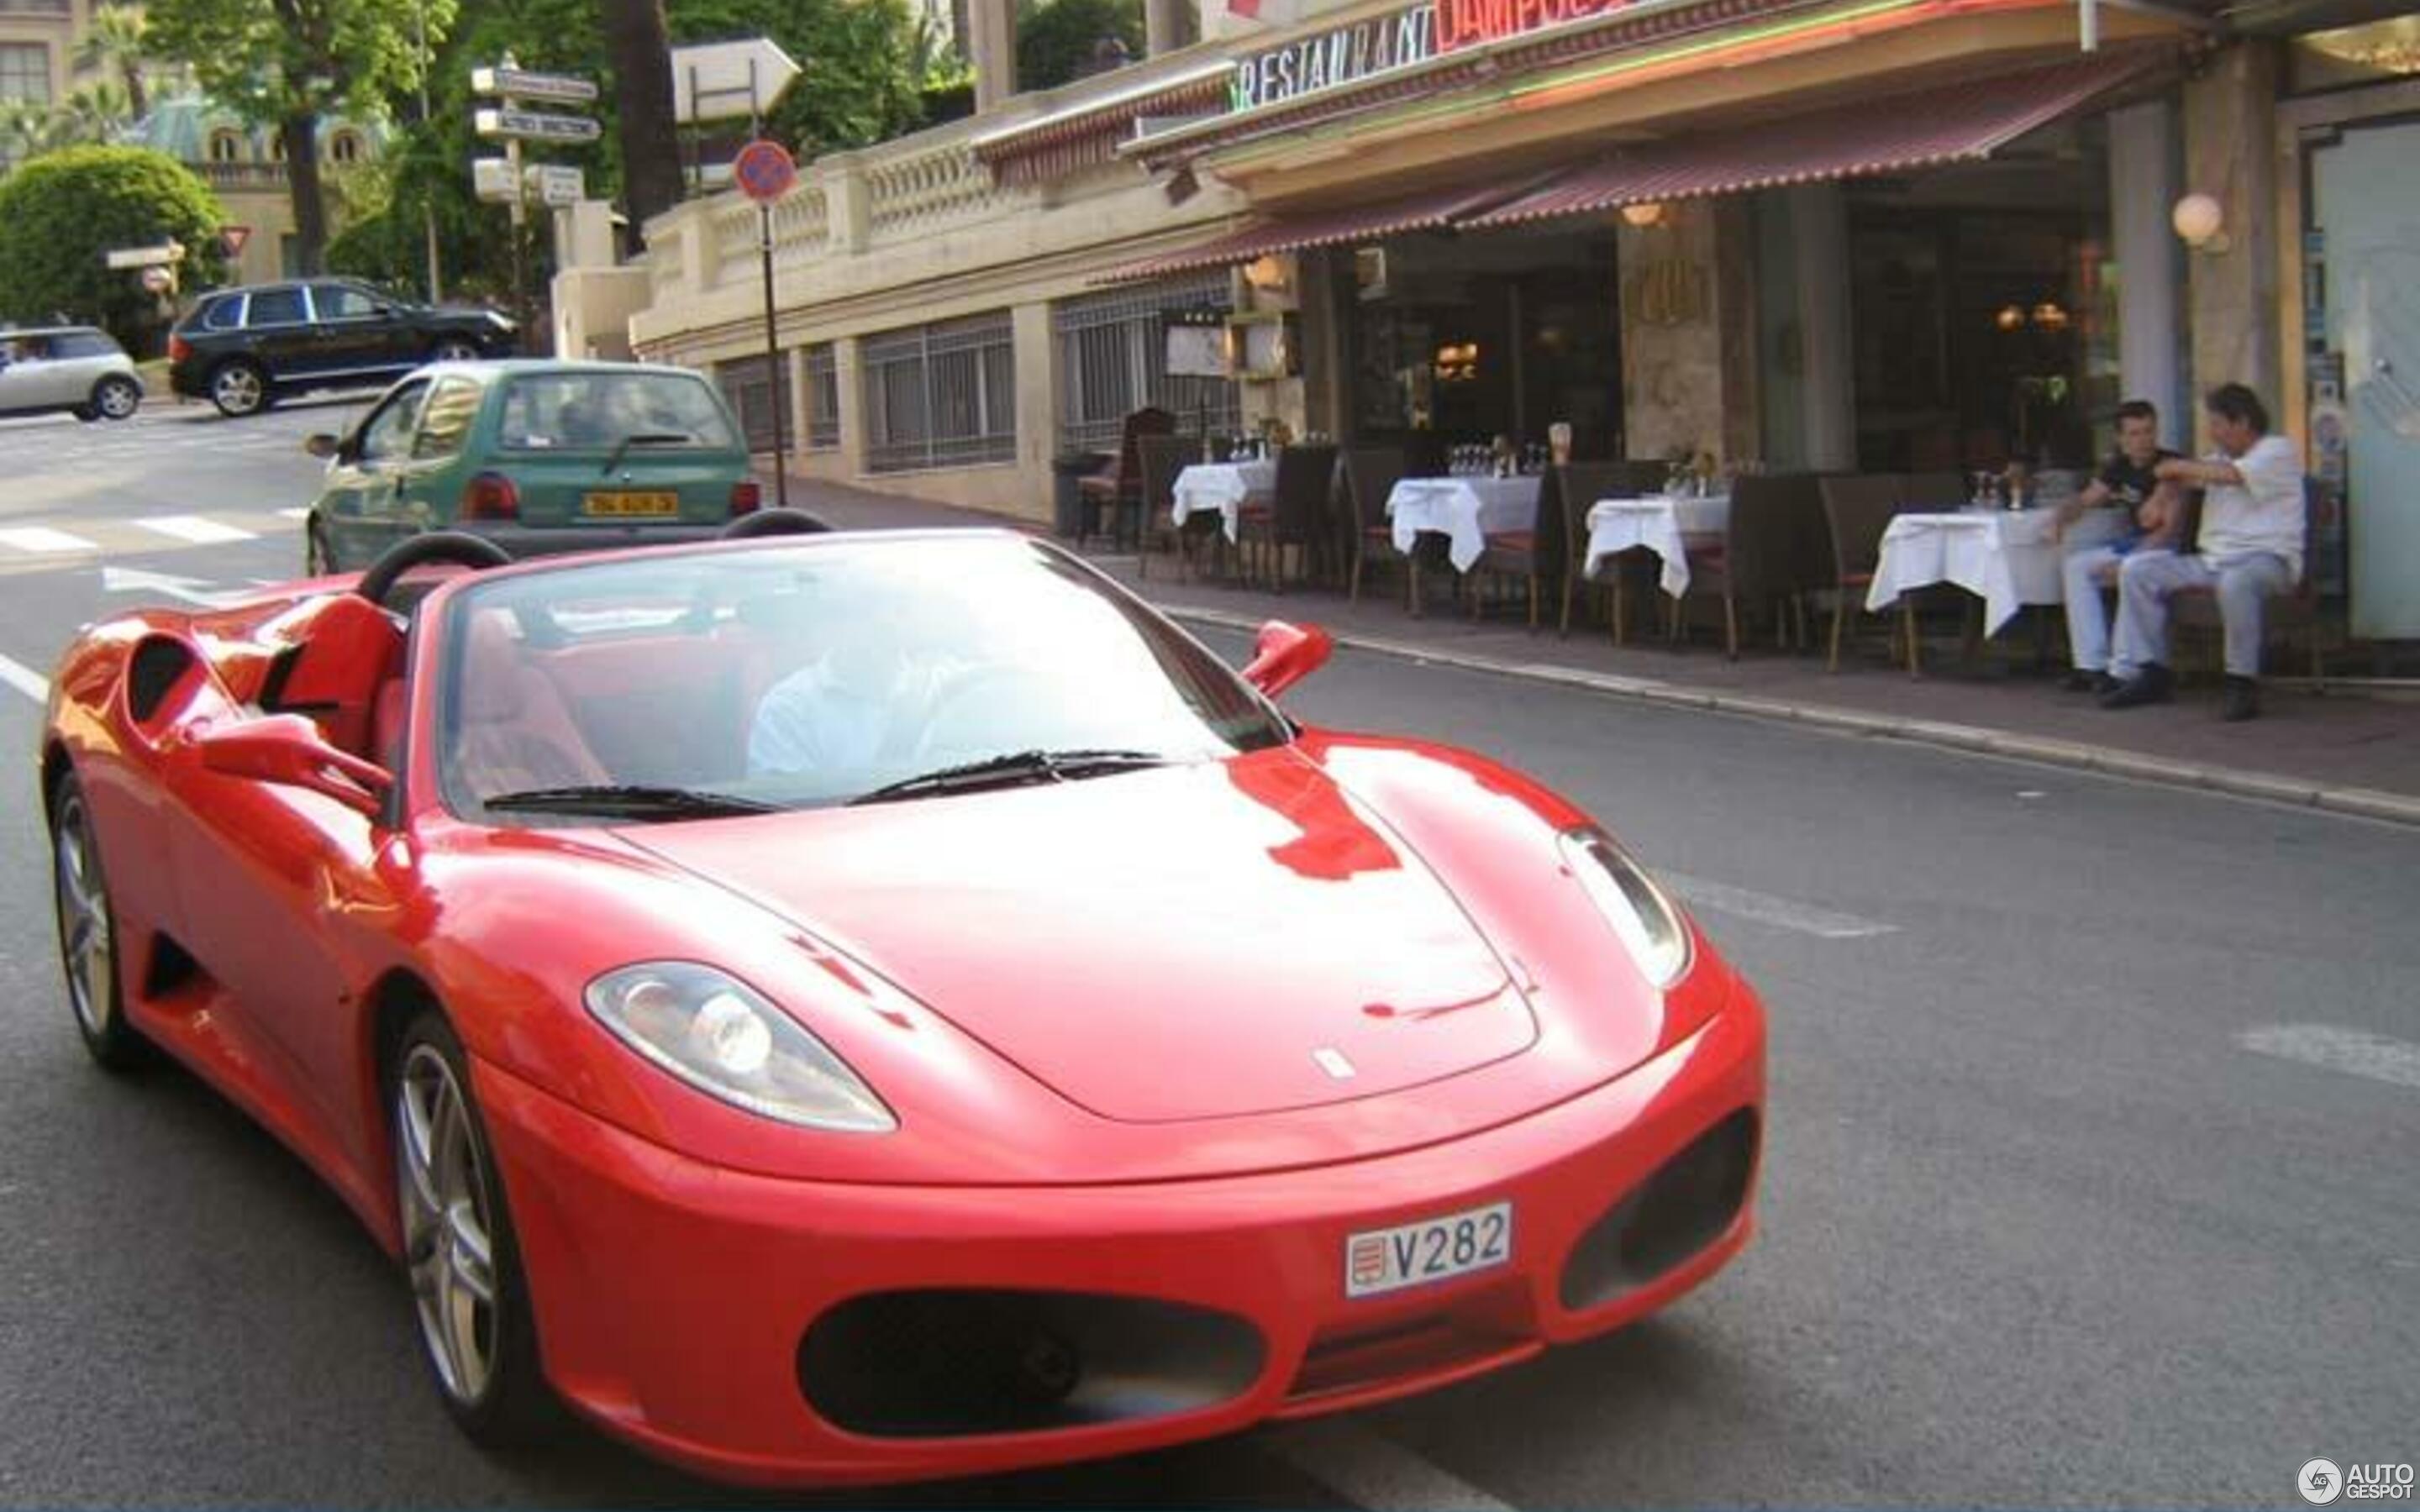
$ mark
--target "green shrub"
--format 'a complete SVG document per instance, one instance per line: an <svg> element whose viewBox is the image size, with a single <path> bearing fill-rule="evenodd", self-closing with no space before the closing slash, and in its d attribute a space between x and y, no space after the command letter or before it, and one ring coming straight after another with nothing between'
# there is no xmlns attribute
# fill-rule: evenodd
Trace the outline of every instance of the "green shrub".
<svg viewBox="0 0 2420 1512"><path fill-rule="evenodd" d="M32 158L0 180L0 316L20 323L47 322L58 316L103 326L138 355L155 345L159 301L143 287L137 270L107 269L103 260L110 250L181 242L186 252L178 270L180 289L190 293L225 275L216 238L225 217L216 198L199 177L168 155L142 147L84 146Z"/></svg>

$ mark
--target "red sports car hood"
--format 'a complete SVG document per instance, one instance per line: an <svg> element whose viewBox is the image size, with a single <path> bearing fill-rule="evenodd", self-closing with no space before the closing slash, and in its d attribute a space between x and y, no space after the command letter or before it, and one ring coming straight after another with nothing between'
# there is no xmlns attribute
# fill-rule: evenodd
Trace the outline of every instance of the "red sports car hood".
<svg viewBox="0 0 2420 1512"><path fill-rule="evenodd" d="M1319 767L1286 748L1234 759L1032 787L729 823L628 831L633 843L773 909L840 946L1074 1103L1111 1119L1153 1123L1266 1113L1393 1092L1515 1056L1537 1038L1529 1004L1450 892L1417 856Z"/></svg>

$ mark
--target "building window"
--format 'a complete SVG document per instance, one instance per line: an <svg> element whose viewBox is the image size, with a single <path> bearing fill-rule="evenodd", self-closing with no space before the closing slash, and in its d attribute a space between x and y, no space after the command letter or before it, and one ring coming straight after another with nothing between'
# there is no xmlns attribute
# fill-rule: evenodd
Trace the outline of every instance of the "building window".
<svg viewBox="0 0 2420 1512"><path fill-rule="evenodd" d="M332 161L337 164L349 165L358 162L362 156L362 138L351 131L339 131L331 141L330 154Z"/></svg>
<svg viewBox="0 0 2420 1512"><path fill-rule="evenodd" d="M230 130L222 129L213 131L209 138L208 149L209 161L213 163L232 164L240 162L243 157L243 140L240 133Z"/></svg>
<svg viewBox="0 0 2420 1512"><path fill-rule="evenodd" d="M745 444L752 453L773 450L774 397L771 363L763 355L719 363L714 367L715 379L737 416Z"/></svg>
<svg viewBox="0 0 2420 1512"><path fill-rule="evenodd" d="M1223 273L1063 301L1053 307L1053 328L1059 348L1057 411L1060 444L1064 451L1115 451L1122 442L1124 416L1144 406L1156 406L1175 415L1183 428L1224 436L1239 429L1237 385L1222 378L1171 377L1166 372L1165 318L1167 311L1209 307L1225 312L1232 304L1228 279Z"/></svg>
<svg viewBox="0 0 2420 1512"><path fill-rule="evenodd" d="M1010 316L1005 311L970 319L866 337L861 347L868 429L867 468L877 472L1014 460L1015 455L1016 364Z"/></svg>
<svg viewBox="0 0 2420 1512"><path fill-rule="evenodd" d="M49 105L52 101L51 58L49 47L40 43L0 43L0 100Z"/></svg>
<svg viewBox="0 0 2420 1512"><path fill-rule="evenodd" d="M828 344L807 347L806 369L807 448L814 450L837 449L841 442L840 393L835 349Z"/></svg>

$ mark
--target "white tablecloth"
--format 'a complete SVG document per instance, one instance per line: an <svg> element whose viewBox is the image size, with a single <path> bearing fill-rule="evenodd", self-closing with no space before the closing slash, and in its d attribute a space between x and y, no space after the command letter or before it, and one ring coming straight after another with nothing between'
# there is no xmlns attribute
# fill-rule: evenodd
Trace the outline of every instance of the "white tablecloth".
<svg viewBox="0 0 2420 1512"><path fill-rule="evenodd" d="M1535 529L1540 482L1536 477L1496 478L1481 477L1406 478L1394 485L1386 504L1396 549L1408 555L1415 548L1418 533L1433 532L1448 535L1450 542L1449 558L1457 572L1468 572L1484 551L1486 534Z"/></svg>
<svg viewBox="0 0 2420 1512"><path fill-rule="evenodd" d="M1690 579L1686 549L1687 537L1719 537L1728 528L1730 499L1727 495L1674 498L1655 496L1599 500L1586 517L1589 529L1585 576L1594 579L1608 557L1639 547L1653 551L1662 560L1661 585L1669 597L1680 598L1686 593Z"/></svg>
<svg viewBox="0 0 2420 1512"><path fill-rule="evenodd" d="M1249 500L1268 498L1274 492L1277 463L1273 460L1251 460L1234 463L1196 464L1183 469L1173 482L1171 518L1180 530L1191 514L1216 511L1222 516L1224 533L1231 543L1238 541L1241 508Z"/></svg>
<svg viewBox="0 0 2420 1512"><path fill-rule="evenodd" d="M2064 601L2060 567L2065 551L2109 539L2123 521L2118 511L2092 511L2069 530L2063 543L2052 539L2056 511L2040 509L2020 512L1982 510L1900 515L1893 518L1882 540L1879 564L1868 598L1868 609L1882 611L1907 592L1935 583L1951 582L1984 599L1986 634L1996 634L2024 604L2055 605Z"/></svg>

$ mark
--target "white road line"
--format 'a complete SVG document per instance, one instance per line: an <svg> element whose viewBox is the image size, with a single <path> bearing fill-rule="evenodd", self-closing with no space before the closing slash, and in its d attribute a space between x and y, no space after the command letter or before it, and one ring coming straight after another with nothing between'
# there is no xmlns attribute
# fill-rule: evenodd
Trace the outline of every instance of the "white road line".
<svg viewBox="0 0 2420 1512"><path fill-rule="evenodd" d="M279 509L275 512L280 518L299 521L307 519L311 512L309 506L298 506Z"/></svg>
<svg viewBox="0 0 2420 1512"><path fill-rule="evenodd" d="M1825 939L1857 938L1892 933L1897 926L1834 912L1783 899L1658 869L1654 874L1690 903L1776 927Z"/></svg>
<svg viewBox="0 0 2420 1512"><path fill-rule="evenodd" d="M64 532L42 527L20 527L0 530L0 546L25 552L47 554L81 551L98 551L101 548L96 543Z"/></svg>
<svg viewBox="0 0 2420 1512"><path fill-rule="evenodd" d="M0 656L0 684L5 684L38 702L46 702L49 689L47 682L41 675L5 656Z"/></svg>
<svg viewBox="0 0 2420 1512"><path fill-rule="evenodd" d="M2410 1088L2420 1088L2420 1045L2350 1028L2322 1025L2304 1024L2263 1026L2239 1033L2238 1042L2249 1051Z"/></svg>
<svg viewBox="0 0 2420 1512"><path fill-rule="evenodd" d="M1368 1512L1516 1512L1510 1504L1445 1472L1417 1455L1357 1425L1336 1418L1274 1429L1267 1434L1268 1446L1281 1458Z"/></svg>
<svg viewBox="0 0 2420 1512"><path fill-rule="evenodd" d="M148 531L195 544L213 544L256 539L254 532L192 515L138 518L134 523Z"/></svg>

